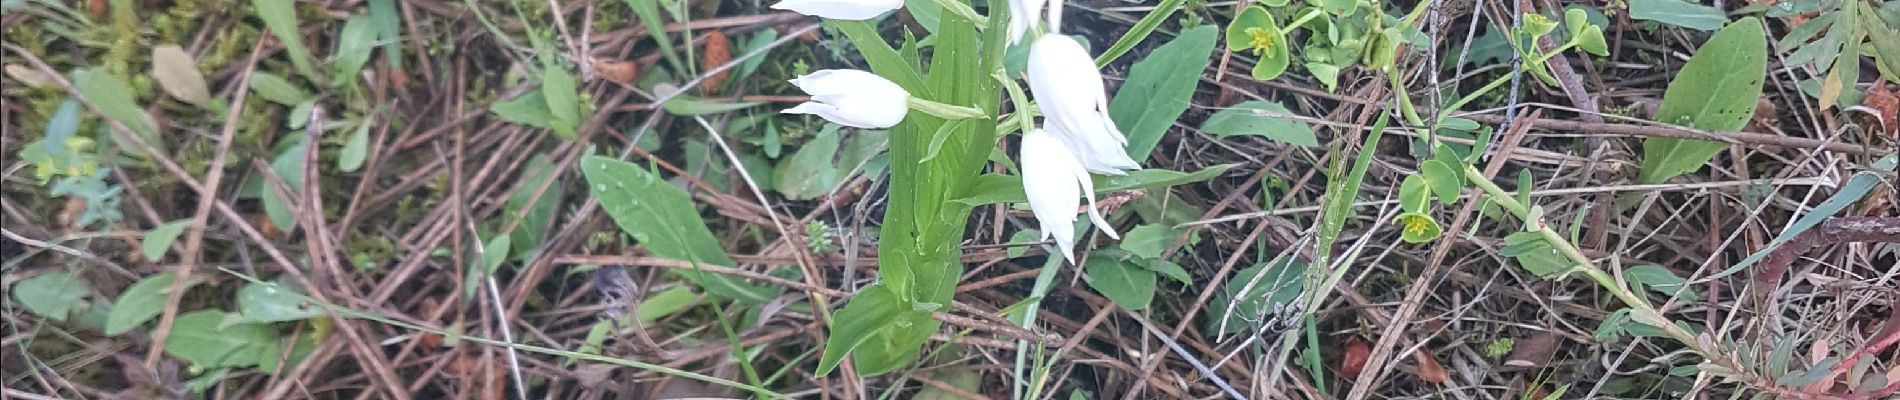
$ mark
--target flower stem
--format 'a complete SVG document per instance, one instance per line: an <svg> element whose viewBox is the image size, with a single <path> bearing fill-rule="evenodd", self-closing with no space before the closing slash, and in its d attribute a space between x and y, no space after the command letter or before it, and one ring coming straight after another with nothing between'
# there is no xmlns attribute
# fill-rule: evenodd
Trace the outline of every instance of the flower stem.
<svg viewBox="0 0 1900 400"><path fill-rule="evenodd" d="M1642 295L1631 290L1621 281L1597 266L1573 244L1563 236L1541 220L1529 220L1531 213L1527 205L1519 203L1516 198L1491 181L1481 171L1466 164L1465 173L1467 179L1487 194L1492 201L1521 219L1526 219L1525 224L1534 228L1545 241L1572 262L1569 272L1581 273L1602 287L1638 313L1648 313L1660 317L1660 313ZM1663 330L1672 338L1709 358L1717 358L1718 353L1711 353L1711 349L1704 349L1693 335L1672 323L1665 323L1655 327Z"/></svg>
<svg viewBox="0 0 1900 400"><path fill-rule="evenodd" d="M913 96L908 99L908 104L910 109L948 120L956 120L986 117L985 113L980 109L972 107L957 106L923 99Z"/></svg>

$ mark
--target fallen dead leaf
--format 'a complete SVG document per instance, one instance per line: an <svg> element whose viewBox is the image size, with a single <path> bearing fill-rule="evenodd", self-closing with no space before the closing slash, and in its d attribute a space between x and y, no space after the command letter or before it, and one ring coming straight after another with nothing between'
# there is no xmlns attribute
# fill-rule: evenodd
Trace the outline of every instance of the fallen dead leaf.
<svg viewBox="0 0 1900 400"><path fill-rule="evenodd" d="M1368 345L1357 337L1351 337L1342 347L1342 355L1340 365L1340 372L1343 377L1351 378L1356 377L1361 374L1368 360L1370 350Z"/></svg>
<svg viewBox="0 0 1900 400"><path fill-rule="evenodd" d="M1434 384L1442 384L1448 380L1448 373L1429 351L1422 349L1413 356L1417 361L1417 375L1423 381Z"/></svg>
<svg viewBox="0 0 1900 400"><path fill-rule="evenodd" d="M1560 341L1561 337L1552 331L1543 331L1528 337L1516 341L1512 350L1504 365L1519 367L1535 367L1543 365L1550 361L1555 352Z"/></svg>
<svg viewBox="0 0 1900 400"><path fill-rule="evenodd" d="M1861 105L1867 107L1878 121L1881 130L1900 139L1900 98L1882 82L1877 82L1866 92Z"/></svg>
<svg viewBox="0 0 1900 400"><path fill-rule="evenodd" d="M722 32L718 30L710 30L707 34L702 55L702 71L710 71L730 62L732 58L729 38ZM712 96L718 94L723 83L730 75L730 70L725 70L709 76L699 85L699 92L705 96Z"/></svg>
<svg viewBox="0 0 1900 400"><path fill-rule="evenodd" d="M632 85L637 75L637 65L631 62L616 60L594 60L591 64L595 74L610 81L624 85Z"/></svg>

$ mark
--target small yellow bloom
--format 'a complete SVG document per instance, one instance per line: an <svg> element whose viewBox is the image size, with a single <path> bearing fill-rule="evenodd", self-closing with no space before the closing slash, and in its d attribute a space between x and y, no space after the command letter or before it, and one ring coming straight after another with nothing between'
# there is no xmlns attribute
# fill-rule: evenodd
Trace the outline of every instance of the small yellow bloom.
<svg viewBox="0 0 1900 400"><path fill-rule="evenodd" d="M1249 27L1244 30L1250 37L1250 47L1256 57L1261 56L1267 51L1272 49L1276 44L1273 39L1273 33L1264 28L1256 27Z"/></svg>

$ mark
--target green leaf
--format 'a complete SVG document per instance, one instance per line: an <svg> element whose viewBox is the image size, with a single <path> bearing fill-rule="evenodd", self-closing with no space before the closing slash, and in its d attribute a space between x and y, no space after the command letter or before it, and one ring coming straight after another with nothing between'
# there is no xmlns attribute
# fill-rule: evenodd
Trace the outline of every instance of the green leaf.
<svg viewBox="0 0 1900 400"><path fill-rule="evenodd" d="M1358 2L1354 0L1309 0L1308 3L1318 6L1327 13L1337 16L1346 16L1356 10L1358 6Z"/></svg>
<svg viewBox="0 0 1900 400"><path fill-rule="evenodd" d="M578 84L575 79L565 68L545 68L540 91L546 102L546 106L553 118L553 130L560 136L567 139L575 139L577 130L582 121Z"/></svg>
<svg viewBox="0 0 1900 400"><path fill-rule="evenodd" d="M1152 10L1148 11L1144 17L1138 21L1100 55L1095 60L1098 67L1104 67L1130 50L1137 44L1152 34L1152 32L1182 7L1186 0L1161 0Z"/></svg>
<svg viewBox="0 0 1900 400"><path fill-rule="evenodd" d="M323 316L324 312L320 307L306 303L306 298L289 287L269 282L253 282L240 289L236 296L236 302L241 321L249 323L264 323L301 320Z"/></svg>
<svg viewBox="0 0 1900 400"><path fill-rule="evenodd" d="M1348 170L1343 158L1335 158L1328 166L1328 180L1326 192L1322 200L1323 205L1320 216L1316 249L1317 256L1313 258L1319 265L1329 265L1331 247L1343 230L1345 223L1353 214L1352 205L1361 190L1361 184L1374 156L1388 122L1388 118L1378 117L1374 123L1371 133L1363 139L1364 145ZM1341 150L1335 144L1335 151Z"/></svg>
<svg viewBox="0 0 1900 400"><path fill-rule="evenodd" d="M86 282L78 277L76 272L52 272L39 275L16 283L13 288L13 297L24 307L35 314L54 321L64 322L73 308L90 290Z"/></svg>
<svg viewBox="0 0 1900 400"><path fill-rule="evenodd" d="M305 146L310 145L306 135L296 135L288 139L296 141L297 145L291 146L278 155L271 163L273 172L279 176L288 187L287 194L295 198L301 189L305 155ZM260 196L267 215L278 228L284 231L291 231L298 225L296 210L290 200L281 197L278 190L267 183Z"/></svg>
<svg viewBox="0 0 1900 400"><path fill-rule="evenodd" d="M887 149L889 135L886 131L874 130L859 130L847 141L843 140L836 125L829 125L808 142L789 158L783 159L774 170L773 182L780 193L793 200L807 200L822 197L844 182L852 171Z"/></svg>
<svg viewBox="0 0 1900 400"><path fill-rule="evenodd" d="M1088 285L1120 306L1131 311L1138 311L1146 308L1152 300L1156 284L1156 274L1149 270L1112 257L1089 257L1085 266L1088 277Z"/></svg>
<svg viewBox="0 0 1900 400"><path fill-rule="evenodd" d="M1886 179L1900 164L1900 156L1889 155L1875 162L1869 170L1856 173L1833 195L1788 225L1765 247L1755 252L1729 268L1712 275L1709 279L1719 279L1733 274L1755 264L1781 246L1793 241L1797 237L1858 202Z"/></svg>
<svg viewBox="0 0 1900 400"><path fill-rule="evenodd" d="M197 62L184 50L176 44L166 44L153 47L151 63L151 75L161 88L173 97L185 102L201 107L209 108L211 104L211 96L204 77L197 67Z"/></svg>
<svg viewBox="0 0 1900 400"><path fill-rule="evenodd" d="M1261 101L1246 101L1229 108L1218 111L1208 118L1201 126L1202 131L1220 138L1242 135L1259 136L1275 141L1302 146L1317 146L1318 142L1315 133L1310 126L1303 122L1277 115L1296 115L1280 104Z"/></svg>
<svg viewBox="0 0 1900 400"><path fill-rule="evenodd" d="M283 44L294 66L299 72L315 82L321 82L325 80L313 63L311 53L304 44L299 29L300 25L296 17L295 0L251 0L253 7L270 32Z"/></svg>
<svg viewBox="0 0 1900 400"><path fill-rule="evenodd" d="M1649 264L1635 267L1624 270L1624 278L1632 285L1637 288L1644 288L1665 296L1671 296L1676 295L1678 290L1682 290L1682 295L1689 299L1698 297L1697 292L1693 287L1683 288L1686 280L1672 271L1659 265Z"/></svg>
<svg viewBox="0 0 1900 400"><path fill-rule="evenodd" d="M80 94L93 104L103 116L119 122L152 145L162 148L164 143L160 142L155 121L136 102L137 96L123 78L108 72L81 69L73 72L74 77L73 82Z"/></svg>
<svg viewBox="0 0 1900 400"><path fill-rule="evenodd" d="M378 39L382 44L384 51L384 58L392 70L402 70L402 32L399 12L395 6L395 0L368 0L370 14L375 25Z"/></svg>
<svg viewBox="0 0 1900 400"><path fill-rule="evenodd" d="M1180 236L1180 232L1167 225L1159 224L1144 224L1127 232L1120 244L1120 248L1138 257L1150 259L1158 259L1175 240Z"/></svg>
<svg viewBox="0 0 1900 400"><path fill-rule="evenodd" d="M168 301L174 280L174 275L168 271L145 277L122 292L117 299L114 307L108 315L103 333L109 336L115 336L128 332L160 314Z"/></svg>
<svg viewBox="0 0 1900 400"><path fill-rule="evenodd" d="M168 354L188 362L198 368L243 367L257 364L264 350L273 346L278 340L276 333L264 324L248 323L226 324L228 315L221 310L207 309L184 314L177 317L169 332L165 350Z"/></svg>
<svg viewBox="0 0 1900 400"><path fill-rule="evenodd" d="M259 71L253 73L249 84L252 92L272 102L287 106L292 106L310 101L310 95L296 85L283 78L273 74Z"/></svg>
<svg viewBox="0 0 1900 400"><path fill-rule="evenodd" d="M1024 229L1013 233L1007 243L1010 247L1006 250L1006 254L1011 258L1019 258L1026 254L1029 249L1040 243L1039 239L1040 233L1035 229Z"/></svg>
<svg viewBox="0 0 1900 400"><path fill-rule="evenodd" d="M372 120L367 118L358 124L347 139L339 155L337 167L341 172L353 172L361 168L367 157L370 139L369 130Z"/></svg>
<svg viewBox="0 0 1900 400"><path fill-rule="evenodd" d="M1398 198L1402 210L1408 213L1424 213L1430 211L1431 192L1429 190L1429 185L1423 176L1415 174L1404 178L1400 187Z"/></svg>
<svg viewBox="0 0 1900 400"><path fill-rule="evenodd" d="M1092 176L1097 194L1125 190L1161 188L1204 181L1217 177L1224 173L1232 165L1217 165L1191 173L1185 173L1161 169L1147 169L1131 171L1122 176ZM974 207L988 204L1007 203L1022 203L1028 201L1019 176L992 174L986 174L978 177L967 195L950 201Z"/></svg>
<svg viewBox="0 0 1900 400"><path fill-rule="evenodd" d="M1685 28L1707 31L1720 28L1728 21L1726 16L1721 10L1714 7L1681 0L1629 0L1630 17L1634 19L1652 21Z"/></svg>
<svg viewBox="0 0 1900 400"><path fill-rule="evenodd" d="M1340 67L1325 63L1315 62L1308 62L1303 65L1313 77L1321 83L1328 92L1332 92L1336 89Z"/></svg>
<svg viewBox="0 0 1900 400"><path fill-rule="evenodd" d="M291 368L279 368L283 366L295 366L316 349L319 342L315 328L310 328L296 336L290 344L291 348L287 355L283 346L294 338L284 337L280 340L272 341L264 344L257 353L258 359L258 369L267 373L278 374L289 372Z"/></svg>
<svg viewBox="0 0 1900 400"><path fill-rule="evenodd" d="M192 223L192 219L182 219L160 225L147 232L142 239L141 247L144 258L149 261L155 261L160 260L171 245L186 228Z"/></svg>
<svg viewBox="0 0 1900 400"><path fill-rule="evenodd" d="M483 270L486 275L492 275L498 270L501 265L507 261L512 242L508 234L499 234L485 242L482 248L482 264Z"/></svg>
<svg viewBox="0 0 1900 400"><path fill-rule="evenodd" d="M1140 260L1131 260L1138 263L1141 267L1175 280L1185 285L1190 285L1193 283L1191 274L1178 264L1162 259L1142 259Z"/></svg>
<svg viewBox="0 0 1900 400"><path fill-rule="evenodd" d="M676 71L688 71L688 66L682 62L674 48L673 39L665 29L666 21L662 20L659 7L660 0L625 0L649 36L658 44L665 59Z"/></svg>
<svg viewBox="0 0 1900 400"><path fill-rule="evenodd" d="M1443 202L1448 204L1456 202L1464 185L1463 176L1452 165L1440 160L1427 160L1420 164L1420 174L1426 181L1435 195Z"/></svg>
<svg viewBox="0 0 1900 400"><path fill-rule="evenodd" d="M340 85L345 82L353 82L358 74L370 59L375 49L378 35L371 16L363 14L349 16L338 35L332 61L338 80L335 84Z"/></svg>
<svg viewBox="0 0 1900 400"><path fill-rule="evenodd" d="M538 255L539 248L549 228L559 213L565 192L559 182L549 183L558 171L548 154L538 154L527 163L523 180L511 194L505 209L509 218L519 214L524 208L528 210L510 235L513 248L512 253L517 261L526 264ZM534 197L543 185L548 186L537 201Z"/></svg>
<svg viewBox="0 0 1900 400"><path fill-rule="evenodd" d="M540 89L538 88L513 99L495 103L490 107L490 111L505 120L510 122L542 129L555 129L555 118L547 107L547 102Z"/></svg>
<svg viewBox="0 0 1900 400"><path fill-rule="evenodd" d="M591 190L604 210L624 232L634 237L654 256L699 264L731 267L736 265L701 218L689 195L647 170L626 162L602 156L589 156L582 159L581 168ZM779 291L777 287L752 285L737 277L711 274L696 270L680 270L683 274L710 293L755 304L762 303L776 297Z"/></svg>
<svg viewBox="0 0 1900 400"><path fill-rule="evenodd" d="M862 289L859 294L852 298L843 309L834 314L828 337L815 375L824 376L837 367L846 355L864 344L878 332L891 326L907 313L914 313L883 285L879 284Z"/></svg>
<svg viewBox="0 0 1900 400"><path fill-rule="evenodd" d="M1521 267L1539 277L1550 279L1557 278L1570 271L1573 266L1567 258L1562 255L1538 232L1518 232L1505 238L1504 247L1499 251L1499 255L1514 258Z"/></svg>
<svg viewBox="0 0 1900 400"><path fill-rule="evenodd" d="M1600 26L1592 25L1583 30L1578 38L1578 48L1595 55L1600 56L1608 56L1609 50Z"/></svg>
<svg viewBox="0 0 1900 400"><path fill-rule="evenodd" d="M1128 138L1127 153L1138 162L1144 161L1169 129L1189 105L1203 71L1209 64L1209 56L1216 45L1219 32L1214 26L1199 26L1183 30L1177 38L1156 48L1145 58L1131 67L1128 78L1119 89L1109 107L1110 117Z"/></svg>
<svg viewBox="0 0 1900 400"><path fill-rule="evenodd" d="M1860 25L1866 30L1868 43L1872 47L1871 52L1876 61L1876 70L1889 81L1900 80L1900 25L1900 18L1891 17L1893 10L1900 10L1900 6L1890 2L1883 6L1883 11L1891 16L1883 19L1872 9L1870 4L1863 2L1855 2L1859 4L1858 16L1861 20ZM1853 62L1853 60L1842 60L1846 62Z"/></svg>
<svg viewBox="0 0 1900 400"><path fill-rule="evenodd" d="M1236 272L1233 278L1222 285L1220 291L1209 305L1210 309L1207 330L1224 335L1249 331L1254 328L1273 324L1276 312L1283 309L1305 292L1307 263L1289 258L1276 263L1263 263Z"/></svg>
<svg viewBox="0 0 1900 400"><path fill-rule="evenodd" d="M1761 23L1751 17L1741 19L1723 29L1700 48L1676 75L1666 90L1656 118L1658 122L1674 124L1707 131L1730 132L1740 130L1753 116L1766 74L1766 41ZM1638 181L1642 183L1656 183L1700 168L1728 145L1721 142L1656 137L1645 139L1643 165Z"/></svg>
<svg viewBox="0 0 1900 400"><path fill-rule="evenodd" d="M634 314L637 320L643 324L649 324L660 319L678 313L698 303L698 295L688 286L675 286L641 300L640 304L636 306Z"/></svg>

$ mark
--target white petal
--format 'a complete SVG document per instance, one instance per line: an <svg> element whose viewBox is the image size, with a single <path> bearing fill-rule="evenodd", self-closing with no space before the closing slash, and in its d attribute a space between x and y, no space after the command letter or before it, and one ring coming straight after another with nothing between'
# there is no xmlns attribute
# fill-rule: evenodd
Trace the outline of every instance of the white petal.
<svg viewBox="0 0 1900 400"><path fill-rule="evenodd" d="M788 81L813 96L811 101L783 112L790 113L814 114L841 125L863 128L887 128L901 122L908 111L908 93L894 83L870 72L847 69L831 69L817 71Z"/></svg>
<svg viewBox="0 0 1900 400"><path fill-rule="evenodd" d="M1080 206L1077 197L1088 198L1088 212L1091 222L1111 238L1120 238L1103 216L1094 198L1091 176L1059 136L1037 129L1024 135L1020 151L1022 179L1031 210L1037 218L1045 239L1053 237L1067 260L1074 262L1074 251L1076 208Z"/></svg>
<svg viewBox="0 0 1900 400"><path fill-rule="evenodd" d="M1044 112L1046 128L1063 139L1084 167L1093 172L1122 176L1121 170L1139 169L1139 165L1125 152L1126 139L1107 114L1105 89L1100 75L1086 51L1072 39L1058 35L1046 35L1032 43L1028 72L1030 86L1039 107Z"/></svg>
<svg viewBox="0 0 1900 400"><path fill-rule="evenodd" d="M1045 0L1009 0L1010 10L1009 42L1014 43L1021 40L1022 36L1037 24L1039 15Z"/></svg>
<svg viewBox="0 0 1900 400"><path fill-rule="evenodd" d="M1048 15L1049 27L1051 33L1056 33L1061 31L1061 23L1063 6L1064 0L1050 0Z"/></svg>
<svg viewBox="0 0 1900 400"><path fill-rule="evenodd" d="M771 6L772 9L790 10L801 14L839 20L867 20L896 9L902 6L903 0L785 0Z"/></svg>

